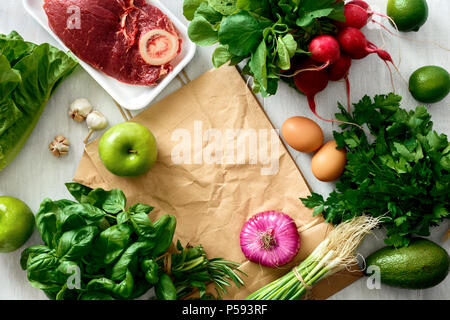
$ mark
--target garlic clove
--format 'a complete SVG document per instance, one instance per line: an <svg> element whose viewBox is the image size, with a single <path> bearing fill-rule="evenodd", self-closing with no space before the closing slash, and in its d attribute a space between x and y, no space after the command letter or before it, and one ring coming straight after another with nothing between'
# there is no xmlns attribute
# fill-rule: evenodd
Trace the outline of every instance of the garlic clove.
<svg viewBox="0 0 450 320"><path fill-rule="evenodd" d="M58 157L66 155L69 151L70 141L62 135L57 135L54 139L49 145L49 149L52 153L54 156Z"/></svg>
<svg viewBox="0 0 450 320"><path fill-rule="evenodd" d="M83 122L91 112L92 112L93 108L91 104L87 99L82 98L76 100L70 105L69 116L74 120L78 122Z"/></svg>
<svg viewBox="0 0 450 320"><path fill-rule="evenodd" d="M89 129L89 133L87 137L85 138L84 142L86 145L93 132L95 131L99 131L104 129L108 126L108 122L106 118L101 112L97 111L93 111L88 115L86 119L86 123Z"/></svg>
<svg viewBox="0 0 450 320"><path fill-rule="evenodd" d="M89 129L96 131L99 131L104 129L108 126L108 122L106 118L101 112L97 111L93 111L88 115L86 119L86 123Z"/></svg>

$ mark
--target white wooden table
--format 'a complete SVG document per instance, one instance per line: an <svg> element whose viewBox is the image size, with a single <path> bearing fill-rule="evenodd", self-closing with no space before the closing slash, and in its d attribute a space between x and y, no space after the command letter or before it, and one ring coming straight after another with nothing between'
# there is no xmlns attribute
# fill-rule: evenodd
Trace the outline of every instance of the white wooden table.
<svg viewBox="0 0 450 320"><path fill-rule="evenodd" d="M87 97L95 107L106 115L111 125L122 123L123 119L108 94L82 69L78 68L76 72L62 84L49 102L36 128L20 154L8 168L0 173L0 194L18 197L27 203L35 212L43 198L61 199L68 196L63 184L72 178L83 152L83 140L87 133L86 125L76 123L67 116L68 105L76 98ZM435 64L450 70L450 53L430 44L409 41L390 36L385 34L386 46L393 56L394 60L398 62L400 48L402 60L400 70L406 79L419 66ZM396 289L384 286L379 290L368 290L366 283L366 279L362 279L335 295L332 299L450 299L450 275L444 282L433 288L419 291ZM350 80L353 85L352 97L353 103L365 94L373 95L393 91L385 65L374 54L366 59L354 63L351 72ZM0 254L0 299L46 299L45 295L39 290L33 288L28 284L25 273L20 268L19 261L20 251L8 254ZM0 33L8 33L12 30L16 30L27 40L37 43L48 42L56 46L55 41L26 13L19 0L1 0L0 5ZM302 115L313 118L304 97L282 83L277 95L260 101L276 128L280 128L285 119L295 115ZM446 0L429 0L430 14L427 24L417 33L405 35L409 38L432 41L450 48L450 22L447 18L450 14L450 2ZM336 111L337 101L346 102L344 83L330 83L328 88L317 96L318 113L327 118L331 118ZM311 187L316 192L327 194L335 187L332 183L323 183L314 178L310 169L311 156L290 150ZM449 96L443 102L428 106L437 131L450 134ZM185 70L192 80L211 68L211 48L199 48L195 58ZM58 134L62 134L71 140L71 150L67 157L59 159L52 156L47 148L49 142ZM412 108L418 104L410 95L405 84L398 75L394 75L398 94L403 96L403 107ZM361 253L367 254L383 246L382 233L378 233L378 239L369 236L360 248ZM450 251L450 241L443 243L441 239L449 225L448 221L432 231L432 238ZM182 14L182 0L166 0L165 5L187 24ZM368 0L374 10L385 13L386 0ZM381 44L380 32L375 29L364 31L372 42ZM332 138L333 125L319 121L328 140ZM176 80L157 98L160 99L180 87L180 83ZM39 244L39 235L36 231L26 245Z"/></svg>

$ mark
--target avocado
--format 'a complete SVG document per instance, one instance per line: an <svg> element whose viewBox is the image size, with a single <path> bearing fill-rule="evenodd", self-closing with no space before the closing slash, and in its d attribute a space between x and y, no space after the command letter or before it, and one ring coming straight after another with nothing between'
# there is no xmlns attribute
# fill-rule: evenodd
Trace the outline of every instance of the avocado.
<svg viewBox="0 0 450 320"><path fill-rule="evenodd" d="M400 248L389 247L385 247L373 253L366 258L366 266L374 265L380 267L380 272L381 282L390 286L411 289L423 289L432 287L438 284L445 279L449 271L450 258L446 250L435 243L429 240L421 238L414 238L408 246Z"/></svg>

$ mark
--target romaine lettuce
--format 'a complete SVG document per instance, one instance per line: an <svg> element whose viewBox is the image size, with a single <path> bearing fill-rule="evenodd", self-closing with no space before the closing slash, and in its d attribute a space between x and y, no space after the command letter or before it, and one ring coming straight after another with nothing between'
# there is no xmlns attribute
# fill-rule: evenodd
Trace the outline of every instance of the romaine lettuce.
<svg viewBox="0 0 450 320"><path fill-rule="evenodd" d="M8 35L0 35L0 171L10 164L19 152L32 132L47 102L57 87L77 66L76 60L71 56L47 44L38 45L25 41L17 32L13 31Z"/></svg>

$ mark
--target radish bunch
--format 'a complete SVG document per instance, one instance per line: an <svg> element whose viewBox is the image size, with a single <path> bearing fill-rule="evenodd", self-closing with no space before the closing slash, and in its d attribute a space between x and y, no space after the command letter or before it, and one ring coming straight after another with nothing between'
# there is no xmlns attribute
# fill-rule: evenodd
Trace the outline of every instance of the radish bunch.
<svg viewBox="0 0 450 320"><path fill-rule="evenodd" d="M298 65L294 74L294 82L298 90L307 96L309 105L311 110L316 116L325 121L337 121L335 120L327 120L319 116L316 111L315 99L315 95L326 88L328 81L336 81L345 80L347 88L348 108L350 108L350 84L348 80L349 71L353 60L358 59L362 59L371 54L377 54L387 65L392 78L392 74L388 63L395 65L389 53L379 48L374 44L368 40L360 29L366 25L374 13L366 2L358 0L348 2L345 6L345 22L336 22L339 30L336 36L328 35L321 35L314 38L309 45L310 58Z"/></svg>

